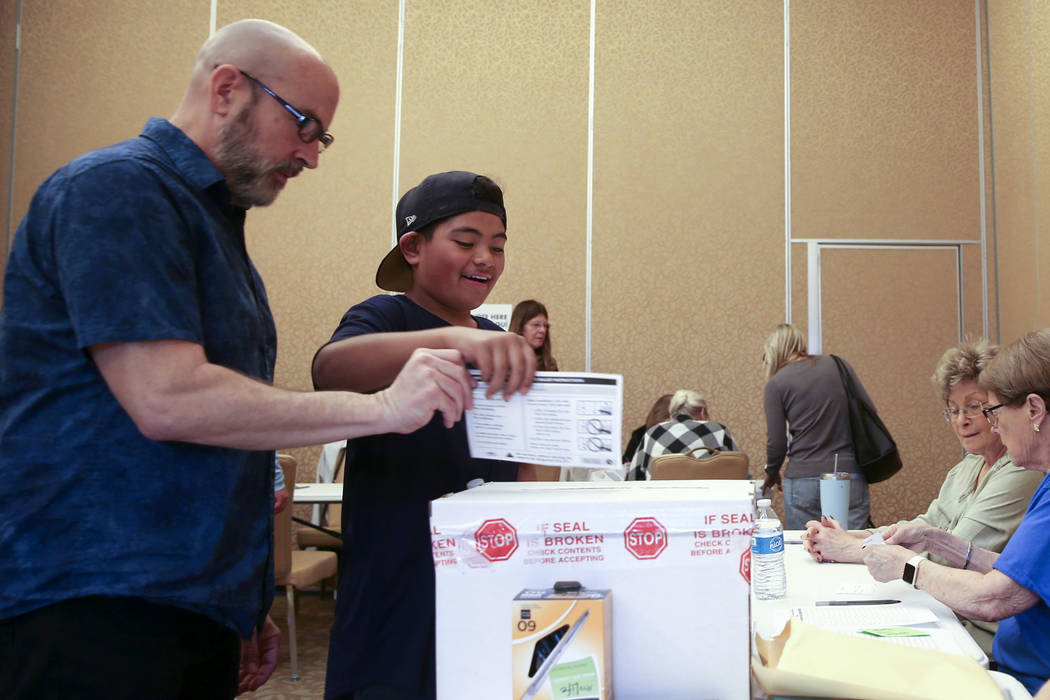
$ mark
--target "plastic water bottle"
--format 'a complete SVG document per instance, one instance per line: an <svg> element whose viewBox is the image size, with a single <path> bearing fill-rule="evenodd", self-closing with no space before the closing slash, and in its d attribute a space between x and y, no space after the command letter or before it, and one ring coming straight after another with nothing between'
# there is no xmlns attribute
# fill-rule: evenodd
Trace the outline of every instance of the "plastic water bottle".
<svg viewBox="0 0 1050 700"><path fill-rule="evenodd" d="M758 511L754 526L751 549L752 586L756 598L763 600L779 599L784 597L786 592L786 578L784 562L784 542L782 525L771 505L770 499L764 498L757 501Z"/></svg>

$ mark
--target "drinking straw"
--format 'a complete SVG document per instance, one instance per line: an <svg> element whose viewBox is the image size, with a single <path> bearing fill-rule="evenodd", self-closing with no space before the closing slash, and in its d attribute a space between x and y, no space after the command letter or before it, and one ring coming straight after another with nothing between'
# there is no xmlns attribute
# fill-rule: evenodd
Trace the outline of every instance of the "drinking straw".
<svg viewBox="0 0 1050 700"><path fill-rule="evenodd" d="M837 472L838 453L835 453L834 458L834 463L833 472Z"/></svg>

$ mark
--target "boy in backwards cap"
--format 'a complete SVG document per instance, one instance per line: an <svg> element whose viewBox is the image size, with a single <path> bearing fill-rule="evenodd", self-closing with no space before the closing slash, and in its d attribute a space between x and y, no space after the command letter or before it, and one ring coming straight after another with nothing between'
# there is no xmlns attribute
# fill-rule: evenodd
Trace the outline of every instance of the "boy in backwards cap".
<svg viewBox="0 0 1050 700"><path fill-rule="evenodd" d="M348 475L344 492L342 569L327 666L326 699L367 699L435 698L434 637L434 576L428 517L428 502L446 493L463 490L471 480L504 481L535 477L514 463L470 458L463 420L447 430L439 417L409 435L389 434L349 440ZM375 296L349 309L329 342L314 356L313 375L316 388L376 391L390 384L416 348L457 349L465 361L480 370L490 396L501 391L504 397L529 390L535 370L535 354L520 335L500 332L498 325L469 313L483 303L503 272L507 233L502 191L489 177L456 170L429 176L402 197L396 209L398 244L382 261L375 276L378 287L404 294Z"/></svg>

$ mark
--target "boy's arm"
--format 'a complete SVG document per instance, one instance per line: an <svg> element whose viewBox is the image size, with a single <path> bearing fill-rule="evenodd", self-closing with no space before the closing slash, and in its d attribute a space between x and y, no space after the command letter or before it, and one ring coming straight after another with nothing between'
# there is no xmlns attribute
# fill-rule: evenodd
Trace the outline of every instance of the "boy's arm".
<svg viewBox="0 0 1050 700"><path fill-rule="evenodd" d="M315 356L312 369L315 386L319 389L340 389L361 392L369 392L384 388L392 382L413 351L419 348L458 350L466 362L480 370L482 380L489 383L486 395L490 397L501 390L506 399L516 391L525 393L531 385L536 366L535 354L521 335L464 327L444 327L419 331L368 333L334 341L321 348Z"/></svg>

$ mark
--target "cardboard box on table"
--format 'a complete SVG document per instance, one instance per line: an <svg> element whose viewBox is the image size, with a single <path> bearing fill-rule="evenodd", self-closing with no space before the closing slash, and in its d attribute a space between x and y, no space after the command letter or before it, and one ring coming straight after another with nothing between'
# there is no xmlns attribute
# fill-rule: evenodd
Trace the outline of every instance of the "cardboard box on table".
<svg viewBox="0 0 1050 700"><path fill-rule="evenodd" d="M614 694L620 700L651 698L747 698L750 691L749 607L750 535L753 522L753 485L747 481L663 481L649 482L491 483L431 502L432 545L435 564L437 688L439 699L493 700L511 697L511 639L506 623L514 598L524 588L546 588L561 580L577 580L587 588L612 590L612 645Z"/></svg>

